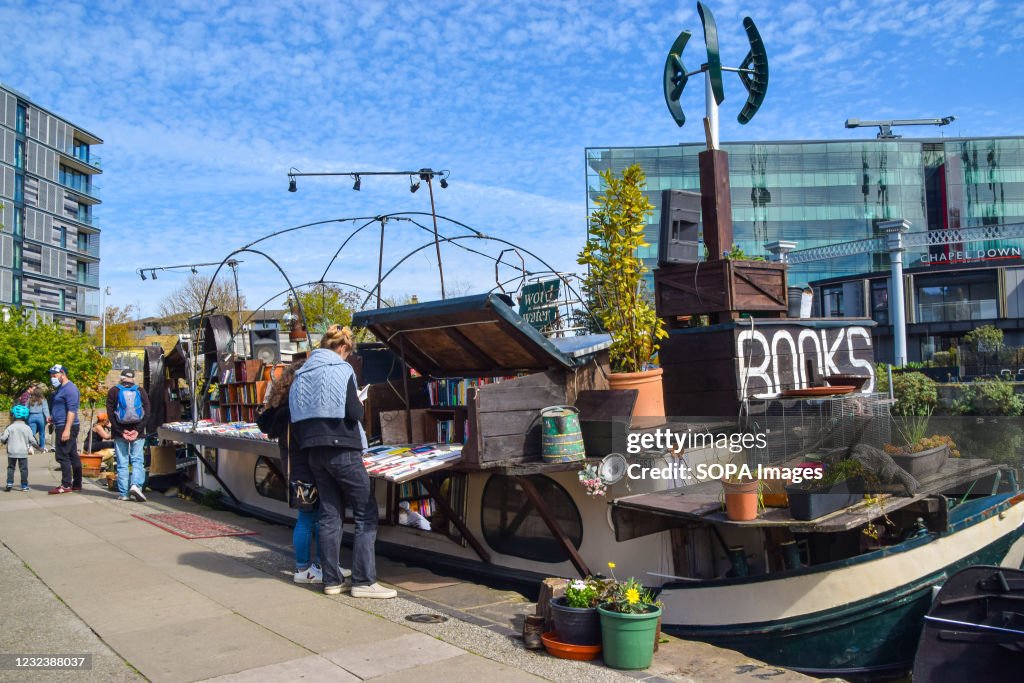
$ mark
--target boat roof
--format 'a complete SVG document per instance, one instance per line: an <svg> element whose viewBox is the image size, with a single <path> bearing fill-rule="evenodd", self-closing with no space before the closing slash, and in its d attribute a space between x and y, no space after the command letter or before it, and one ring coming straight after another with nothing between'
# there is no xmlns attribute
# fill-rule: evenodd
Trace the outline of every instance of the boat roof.
<svg viewBox="0 0 1024 683"><path fill-rule="evenodd" d="M516 312L511 298L504 294L488 293L355 313L352 325L366 328L420 373L436 377L487 376L558 369L573 369L587 362L594 353L610 346L609 335L589 335L549 340Z"/></svg>

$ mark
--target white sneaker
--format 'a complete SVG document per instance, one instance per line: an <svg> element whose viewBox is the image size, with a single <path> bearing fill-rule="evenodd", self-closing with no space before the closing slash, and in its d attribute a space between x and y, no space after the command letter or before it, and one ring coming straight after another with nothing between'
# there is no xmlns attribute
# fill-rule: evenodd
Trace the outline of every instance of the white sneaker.
<svg viewBox="0 0 1024 683"><path fill-rule="evenodd" d="M138 485L132 485L129 490L129 496L136 501L141 502L146 502L146 498Z"/></svg>
<svg viewBox="0 0 1024 683"><path fill-rule="evenodd" d="M323 580L322 577L322 571L316 565L312 565L305 570L294 572L293 579L295 583L304 584L321 584Z"/></svg>
<svg viewBox="0 0 1024 683"><path fill-rule="evenodd" d="M341 585L324 586L324 593L327 595L337 595L343 592L349 592L351 588L351 584L350 581L347 581Z"/></svg>
<svg viewBox="0 0 1024 683"><path fill-rule="evenodd" d="M350 591L353 598L390 599L397 597L397 591L393 589L387 588L382 586L378 583L374 583L368 586L353 586Z"/></svg>

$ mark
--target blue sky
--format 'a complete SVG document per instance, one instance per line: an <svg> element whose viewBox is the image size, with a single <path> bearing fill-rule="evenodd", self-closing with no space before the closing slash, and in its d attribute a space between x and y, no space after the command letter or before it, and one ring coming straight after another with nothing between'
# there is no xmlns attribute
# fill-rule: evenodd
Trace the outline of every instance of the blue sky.
<svg viewBox="0 0 1024 683"><path fill-rule="evenodd" d="M104 139L101 184L102 284L112 286L110 302L154 313L159 300L186 279L187 271L161 274L157 281L139 281L135 268L219 260L233 249L275 230L313 221L429 209L426 187L411 195L406 178L366 178L355 193L348 178L300 178L298 193L286 193L288 168L316 171L450 169L450 188L436 191L437 212L536 252L558 269L573 270L586 228L584 149L589 146L659 145L701 141L702 85L694 80L683 95L690 123L677 129L664 104L660 81L665 54L680 29L695 32L683 60L696 65L701 44L696 4L621 0L614 2L286 2L0 2L0 26L5 26L0 80ZM735 76L727 75L721 139L734 140L873 137L873 130L847 131L843 120L958 116L945 128L904 129L906 135L1023 135L1024 93L1019 69L1024 51L1024 3L1008 1L854 0L798 2L720 0L709 4L718 22L723 63L735 67L747 52L741 18L754 17L768 49L772 80L764 107L747 127L734 122L745 96ZM264 242L296 283L316 279L353 224L341 223ZM327 277L371 287L376 277L378 232L369 229L351 242ZM384 283L384 296L416 293L423 301L439 295L432 248L412 258ZM494 264L447 246L442 250L449 285L459 291L485 291L494 285ZM239 274L242 288L254 306L285 286L279 276L257 256L243 255ZM426 234L407 222L389 225L385 240L385 268L425 241ZM496 255L503 246L477 245Z"/></svg>

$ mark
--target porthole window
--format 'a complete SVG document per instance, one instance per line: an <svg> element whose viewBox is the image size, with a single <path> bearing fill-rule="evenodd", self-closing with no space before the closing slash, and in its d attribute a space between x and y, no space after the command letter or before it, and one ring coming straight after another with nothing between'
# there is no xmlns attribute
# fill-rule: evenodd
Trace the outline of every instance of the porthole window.
<svg viewBox="0 0 1024 683"><path fill-rule="evenodd" d="M565 551L553 536L536 508L513 477L495 475L490 477L484 488L482 510L482 527L485 540L496 552L529 560L551 563L560 563L570 559ZM580 514L569 493L555 481L543 475L530 475L529 479L572 544L578 549L582 541L582 522Z"/></svg>
<svg viewBox="0 0 1024 683"><path fill-rule="evenodd" d="M277 468L271 466L270 461L261 455L257 460L254 470L254 483L256 491L262 496L287 503L287 484L277 472Z"/></svg>

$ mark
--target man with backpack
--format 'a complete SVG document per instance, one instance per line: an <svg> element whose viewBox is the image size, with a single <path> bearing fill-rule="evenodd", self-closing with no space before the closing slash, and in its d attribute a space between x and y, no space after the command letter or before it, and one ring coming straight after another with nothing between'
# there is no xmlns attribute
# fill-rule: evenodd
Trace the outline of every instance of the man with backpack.
<svg viewBox="0 0 1024 683"><path fill-rule="evenodd" d="M135 372L129 368L124 368L120 374L120 383L109 390L106 401L107 416L110 421L116 459L119 500L125 501L133 499L142 503L146 500L142 490L145 480L144 451L145 424L150 414L150 402L147 394L135 384ZM129 464L131 468L131 482L129 485Z"/></svg>

